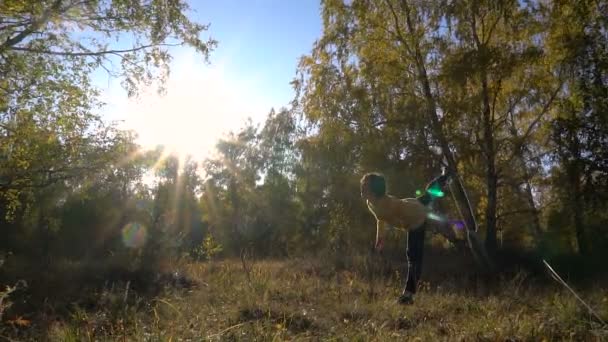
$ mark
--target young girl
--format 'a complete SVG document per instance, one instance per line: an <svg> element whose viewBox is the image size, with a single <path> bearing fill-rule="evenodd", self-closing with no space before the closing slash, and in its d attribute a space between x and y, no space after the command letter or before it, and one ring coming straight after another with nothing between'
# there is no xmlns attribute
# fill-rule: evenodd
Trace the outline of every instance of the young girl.
<svg viewBox="0 0 608 342"><path fill-rule="evenodd" d="M441 175L429 183L426 188L424 194L416 198L410 198L400 199L388 194L386 190L386 182L384 176L378 173L367 173L361 180L361 196L366 202L369 209L377 221L377 226L375 247L377 251L381 251L384 245L385 229L386 224L408 231L407 248L406 252L408 268L406 285L398 301L403 304L412 304L418 281L421 276L424 241L430 207L436 197L441 197L443 190L448 178L446 174ZM451 228L448 233L454 234Z"/></svg>

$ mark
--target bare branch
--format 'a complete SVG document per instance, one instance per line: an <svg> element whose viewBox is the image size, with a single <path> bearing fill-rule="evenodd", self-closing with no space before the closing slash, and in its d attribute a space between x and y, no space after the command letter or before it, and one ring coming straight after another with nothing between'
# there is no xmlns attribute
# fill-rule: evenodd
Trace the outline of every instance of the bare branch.
<svg viewBox="0 0 608 342"><path fill-rule="evenodd" d="M397 14L390 0L386 0L387 5L389 8L391 12L394 22L396 30L396 35L399 40L410 55L412 55L412 51L407 43L406 39L403 37L401 28Z"/></svg>
<svg viewBox="0 0 608 342"><path fill-rule="evenodd" d="M560 83L560 84L555 90L552 94L550 98L545 105L539 114L530 125L527 130L523 136L524 141L527 137L528 137L534 127L546 113L550 107L557 95L561 89L563 84L563 82Z"/></svg>
<svg viewBox="0 0 608 342"><path fill-rule="evenodd" d="M377 127L383 125L387 125L394 124L399 125L406 124L409 122L406 120L395 119L391 120L388 119L384 120L383 120L373 123L372 126Z"/></svg>
<svg viewBox="0 0 608 342"><path fill-rule="evenodd" d="M495 91L491 107L491 121L493 125L494 130L497 126L493 124L495 124L496 104L498 96L502 87L502 75L498 80L498 84Z"/></svg>
<svg viewBox="0 0 608 342"><path fill-rule="evenodd" d="M516 100L511 103L510 104L509 108L505 111L505 113L498 118L495 122L495 124L494 129L495 129L499 128L501 124L505 122L508 118L509 114L514 110L515 106L517 106L525 96L524 97L524 93L522 93Z"/></svg>
<svg viewBox="0 0 608 342"><path fill-rule="evenodd" d="M470 16L471 31L477 47L479 48L482 44L477 33L477 26L476 22L475 13L473 13L473 9L471 9L471 18Z"/></svg>
<svg viewBox="0 0 608 342"><path fill-rule="evenodd" d="M517 151L522 147L525 141L530 135L535 127L543 116L545 116L551 105L557 96L559 92L563 87L564 81L562 80L551 95L549 99L545 104L543 108L540 112L528 127L526 131L522 137L521 135L519 142L515 145L514 152L508 160L510 162L518 153Z"/></svg>
<svg viewBox="0 0 608 342"><path fill-rule="evenodd" d="M129 49L114 50L92 51L77 52L59 51L20 47L14 47L10 48L11 50L22 51L32 53L47 54L51 55L68 56L72 57L77 56L100 56L110 54L119 55L125 53L134 52L154 47L168 46L166 47L182 46L184 43L176 43L172 44L168 43L163 43L161 44L152 44L144 45L137 47Z"/></svg>
<svg viewBox="0 0 608 342"><path fill-rule="evenodd" d="M497 25L500 20L500 16L498 16L496 20L493 22L488 31L487 37L485 37L486 39L485 38L483 44L488 44L491 38L493 31Z"/></svg>

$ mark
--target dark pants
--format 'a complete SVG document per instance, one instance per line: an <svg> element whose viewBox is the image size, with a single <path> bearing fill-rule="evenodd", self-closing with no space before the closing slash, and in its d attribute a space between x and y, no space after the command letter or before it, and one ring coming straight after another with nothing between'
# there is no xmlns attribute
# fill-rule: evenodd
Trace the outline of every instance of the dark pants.
<svg viewBox="0 0 608 342"><path fill-rule="evenodd" d="M421 275L423 258L425 234L426 230L426 221L422 226L416 229L409 231L407 235L407 248L406 252L407 258L407 278L405 287L405 291L416 293L417 285Z"/></svg>
<svg viewBox="0 0 608 342"><path fill-rule="evenodd" d="M419 227L408 232L407 243L407 248L406 252L408 269L405 290L415 294L422 271L422 267L426 226L426 222ZM448 175L443 175L434 179L428 183L425 189L425 193L417 198L423 205L427 206L432 205L434 198L429 192L428 190L432 188L442 189L445 185L448 178Z"/></svg>

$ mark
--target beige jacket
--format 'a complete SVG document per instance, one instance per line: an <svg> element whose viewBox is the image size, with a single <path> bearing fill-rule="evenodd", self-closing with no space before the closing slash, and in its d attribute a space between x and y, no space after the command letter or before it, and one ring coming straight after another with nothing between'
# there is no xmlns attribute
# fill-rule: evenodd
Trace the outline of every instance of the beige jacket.
<svg viewBox="0 0 608 342"><path fill-rule="evenodd" d="M377 232L376 241L384 237L385 225L388 224L394 227L409 231L420 227L425 222L429 209L416 199L412 198L399 199L389 195L387 195L381 198L372 200L367 200L367 205L369 209L373 214L377 220Z"/></svg>

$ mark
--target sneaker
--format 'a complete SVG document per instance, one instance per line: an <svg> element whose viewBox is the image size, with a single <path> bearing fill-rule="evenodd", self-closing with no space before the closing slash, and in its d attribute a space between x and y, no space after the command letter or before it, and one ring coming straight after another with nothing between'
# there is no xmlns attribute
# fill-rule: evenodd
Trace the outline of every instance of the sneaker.
<svg viewBox="0 0 608 342"><path fill-rule="evenodd" d="M403 293L398 299L399 304L408 305L410 305L414 303L413 296L414 296L412 292L407 291Z"/></svg>

